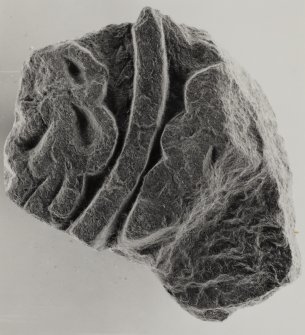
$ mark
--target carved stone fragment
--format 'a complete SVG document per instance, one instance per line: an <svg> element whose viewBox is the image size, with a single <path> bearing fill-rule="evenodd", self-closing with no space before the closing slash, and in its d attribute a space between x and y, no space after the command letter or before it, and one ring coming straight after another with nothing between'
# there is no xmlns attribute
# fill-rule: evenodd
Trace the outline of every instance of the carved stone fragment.
<svg viewBox="0 0 305 335"><path fill-rule="evenodd" d="M168 17L153 9L144 8L135 24L110 25L95 33L88 34L77 40L64 42L34 51L29 60L25 63L15 111L15 122L5 144L5 181L7 194L14 202L38 218L66 232L98 250L109 248L134 260L148 264L159 277L167 291L189 312L203 320L223 320L237 308L255 303L267 297L279 287L295 278L299 270L298 252L294 236L294 217L291 199L291 176L281 138L277 133L275 117L267 100L257 83L213 42L206 32L175 23Z"/></svg>

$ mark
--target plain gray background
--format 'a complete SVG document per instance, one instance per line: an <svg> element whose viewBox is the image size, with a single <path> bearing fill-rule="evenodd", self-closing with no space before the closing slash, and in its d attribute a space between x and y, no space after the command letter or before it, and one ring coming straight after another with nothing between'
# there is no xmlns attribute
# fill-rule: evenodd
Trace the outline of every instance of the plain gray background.
<svg viewBox="0 0 305 335"><path fill-rule="evenodd" d="M35 219L17 207L5 197L3 189L3 161L0 166L0 186L0 334L32 334L89 334L214 334L237 335L242 334L297 335L305 333L305 283L304 276L279 291L264 303L238 311L223 323L212 323L200 321L182 310L169 296L149 270L109 252L98 253L58 231ZM304 183L305 69L305 0L190 0L182 1L72 0L28 1L0 0L0 120L1 160L4 141L12 125L14 104L23 61L28 57L31 48L37 48L63 40L76 38L88 32L97 30L110 23L135 22L142 7L148 5L170 15L175 21L205 29L260 82L276 113L280 132L284 137L294 178L294 197L297 219L298 243L305 259L304 202Z"/></svg>

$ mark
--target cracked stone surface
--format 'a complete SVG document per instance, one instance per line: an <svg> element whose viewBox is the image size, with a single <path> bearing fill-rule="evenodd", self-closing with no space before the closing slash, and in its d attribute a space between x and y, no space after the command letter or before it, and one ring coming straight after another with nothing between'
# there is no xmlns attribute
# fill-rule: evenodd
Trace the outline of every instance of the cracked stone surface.
<svg viewBox="0 0 305 335"><path fill-rule="evenodd" d="M73 41L67 41L36 50L25 64L15 109L15 122L5 144L5 184L7 195L17 204L36 217L99 250L109 248L133 260L147 264L160 279L164 287L177 302L190 313L204 320L223 320L238 308L256 303L266 298L281 286L293 280L299 273L299 257L294 235L294 215L291 200L291 176L282 139L278 134L274 113L258 84L220 48L216 46L206 32L175 23L167 16L150 8L144 8L135 24L110 25L101 30Z"/></svg>

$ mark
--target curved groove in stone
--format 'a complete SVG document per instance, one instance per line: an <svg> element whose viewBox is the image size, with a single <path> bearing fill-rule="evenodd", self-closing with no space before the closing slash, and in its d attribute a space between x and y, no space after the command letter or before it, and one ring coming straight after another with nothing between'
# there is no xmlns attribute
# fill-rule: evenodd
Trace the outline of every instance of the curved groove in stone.
<svg viewBox="0 0 305 335"><path fill-rule="evenodd" d="M86 112L79 107L72 103L71 106L73 111L75 112L77 120L77 125L76 125L78 133L83 145L86 146L90 145L94 139L93 137L92 128L90 124L90 122L87 115L86 116Z"/></svg>

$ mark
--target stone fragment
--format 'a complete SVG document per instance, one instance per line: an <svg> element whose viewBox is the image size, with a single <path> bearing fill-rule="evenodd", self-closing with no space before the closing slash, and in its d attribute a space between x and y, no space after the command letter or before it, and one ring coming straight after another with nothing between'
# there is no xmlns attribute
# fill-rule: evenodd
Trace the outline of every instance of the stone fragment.
<svg viewBox="0 0 305 335"><path fill-rule="evenodd" d="M5 183L7 195L17 204L38 218L66 232L98 250L109 248L133 260L149 265L172 297L190 313L204 320L223 320L238 308L256 303L266 298L281 286L293 280L299 273L299 257L294 235L294 215L291 200L291 176L282 139L278 134L274 114L259 85L238 65L215 44L206 32L174 23L170 18L151 8L144 8L135 24L110 25L95 33L88 34L77 40L64 42L34 51L24 68L15 111L15 122L5 144Z"/></svg>

